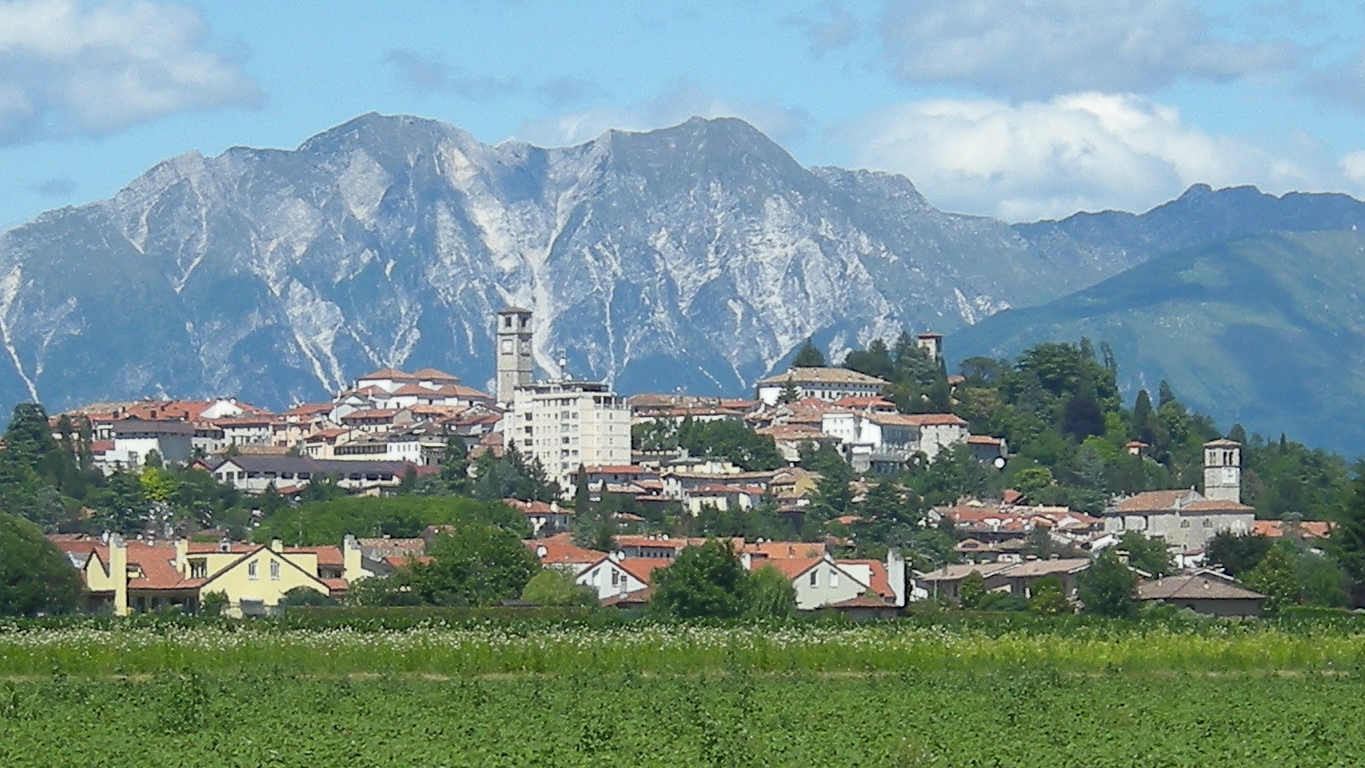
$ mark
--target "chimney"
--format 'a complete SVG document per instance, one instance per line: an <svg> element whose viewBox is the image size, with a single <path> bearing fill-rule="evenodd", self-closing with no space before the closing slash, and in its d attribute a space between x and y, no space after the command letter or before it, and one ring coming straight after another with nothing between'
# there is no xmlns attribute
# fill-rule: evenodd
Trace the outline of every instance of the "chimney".
<svg viewBox="0 0 1365 768"><path fill-rule="evenodd" d="M129 616L129 610L127 588L128 579L127 575L128 565L126 543L120 534L111 534L109 538L109 571L114 593L114 616Z"/></svg>
<svg viewBox="0 0 1365 768"><path fill-rule="evenodd" d="M356 538L351 534L346 534L343 539L342 547L343 559L343 578L352 584L365 576L362 565L362 554Z"/></svg>
<svg viewBox="0 0 1365 768"><path fill-rule="evenodd" d="M905 607L907 599L907 584L905 562L901 552L898 548L893 547L888 550L887 557L887 575L890 587L894 596L894 604L898 607Z"/></svg>
<svg viewBox="0 0 1365 768"><path fill-rule="evenodd" d="M182 537L175 541L175 564L177 569L183 578L187 578L189 573L188 562L188 539Z"/></svg>
<svg viewBox="0 0 1365 768"><path fill-rule="evenodd" d="M272 538L269 545L270 550L277 553L282 552L283 547L282 540L278 538Z"/></svg>

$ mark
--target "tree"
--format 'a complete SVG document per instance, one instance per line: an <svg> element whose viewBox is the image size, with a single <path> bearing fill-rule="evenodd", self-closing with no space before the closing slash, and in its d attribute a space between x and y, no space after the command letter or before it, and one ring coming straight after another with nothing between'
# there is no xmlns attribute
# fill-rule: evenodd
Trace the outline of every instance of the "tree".
<svg viewBox="0 0 1365 768"><path fill-rule="evenodd" d="M1273 545L1273 541L1266 536L1236 534L1229 531L1224 531L1215 535L1206 545L1206 558L1208 562L1223 566L1224 572L1233 577L1238 577L1249 572L1257 566Z"/></svg>
<svg viewBox="0 0 1365 768"><path fill-rule="evenodd" d="M203 617L217 617L221 616L228 606L230 601L225 592L221 591L211 591L204 594L200 600L196 614Z"/></svg>
<svg viewBox="0 0 1365 768"><path fill-rule="evenodd" d="M542 606L584 607L597 605L597 595L591 587L576 584L571 575L555 568L544 568L529 580L521 594L521 600Z"/></svg>
<svg viewBox="0 0 1365 768"><path fill-rule="evenodd" d="M984 577L980 571L973 570L962 579L958 588L958 596L959 602L963 608L974 609L981 603L987 592Z"/></svg>
<svg viewBox="0 0 1365 768"><path fill-rule="evenodd" d="M41 531L31 522L0 512L0 616L32 616L73 612L79 608L82 599L83 587L78 573L64 554L42 535Z"/></svg>
<svg viewBox="0 0 1365 768"><path fill-rule="evenodd" d="M1272 546L1257 566L1248 573L1244 580L1245 586L1268 596L1262 607L1267 614L1276 614L1288 606L1298 602L1300 593L1294 562L1283 546Z"/></svg>
<svg viewBox="0 0 1365 768"><path fill-rule="evenodd" d="M791 580L776 567L766 563L748 574L748 599L747 614L756 618L786 618L792 615L796 609L796 592Z"/></svg>
<svg viewBox="0 0 1365 768"><path fill-rule="evenodd" d="M1104 550L1078 578L1078 595L1085 613L1112 618L1133 618L1138 612L1137 588L1138 578L1118 557L1112 547Z"/></svg>
<svg viewBox="0 0 1365 768"><path fill-rule="evenodd" d="M671 564L654 572L655 593L651 601L651 608L663 615L686 619L699 618L737 618L745 614L750 605L748 574L728 542L713 539L699 546L688 547L682 550Z"/></svg>
<svg viewBox="0 0 1365 768"><path fill-rule="evenodd" d="M812 339L808 337L792 361L792 367L826 367L826 362L824 356L814 345Z"/></svg>
<svg viewBox="0 0 1365 768"><path fill-rule="evenodd" d="M397 589L406 588L420 603L455 606L492 606L504 600L517 598L540 568L537 558L514 533L488 524L471 523L459 526L455 532L440 534L428 550L430 561L408 564L389 578Z"/></svg>
<svg viewBox="0 0 1365 768"><path fill-rule="evenodd" d="M1153 578L1166 576L1176 572L1175 562L1162 539L1149 538L1137 531L1129 531L1124 533L1119 542L1119 548L1129 553L1129 563L1132 567L1145 572Z"/></svg>
<svg viewBox="0 0 1365 768"><path fill-rule="evenodd" d="M785 404L795 402L800 399L800 392L794 383L793 378L789 375L784 382L778 396L777 401L780 404Z"/></svg>
<svg viewBox="0 0 1365 768"><path fill-rule="evenodd" d="M282 597L280 604L282 608L297 607L323 607L340 605L337 600L316 590L306 586L300 586L288 590Z"/></svg>
<svg viewBox="0 0 1365 768"><path fill-rule="evenodd" d="M1337 559L1350 578L1353 586L1353 602L1358 604L1365 595L1365 460L1355 465L1352 488L1346 508L1344 518L1331 536L1331 544Z"/></svg>
<svg viewBox="0 0 1365 768"><path fill-rule="evenodd" d="M1059 615L1073 613L1073 608L1065 596L1062 583L1059 577L1049 576L1034 582L1031 588L1032 593L1028 603L1029 612L1040 615Z"/></svg>

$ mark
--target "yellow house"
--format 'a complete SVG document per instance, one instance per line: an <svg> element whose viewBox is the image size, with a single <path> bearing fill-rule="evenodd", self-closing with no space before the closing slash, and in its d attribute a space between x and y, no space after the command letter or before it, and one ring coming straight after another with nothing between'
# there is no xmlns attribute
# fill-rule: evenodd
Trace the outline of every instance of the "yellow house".
<svg viewBox="0 0 1365 768"><path fill-rule="evenodd" d="M193 613L209 593L222 593L226 598L225 616L239 617L275 613L286 592L301 587L329 597L342 597L353 581L373 574L363 569L360 549L353 537L347 536L341 547L284 548L278 540L266 545L223 542L204 544L180 540L169 542L126 541L118 535L110 535L107 540L55 540L80 571L90 594L92 608L109 608L118 616L176 608Z"/></svg>

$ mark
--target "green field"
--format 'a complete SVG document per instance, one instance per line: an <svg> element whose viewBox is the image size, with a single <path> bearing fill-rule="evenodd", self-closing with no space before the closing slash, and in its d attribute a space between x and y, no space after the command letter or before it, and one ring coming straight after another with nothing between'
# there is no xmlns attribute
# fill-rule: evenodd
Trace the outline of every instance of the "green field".
<svg viewBox="0 0 1365 768"><path fill-rule="evenodd" d="M1358 727L1359 702L1365 699L1365 636L1350 628L1213 625L1185 629L1093 624L995 631L908 623L891 626L700 627L649 625L607 628L482 626L358 630L179 625L37 627L0 625L0 766L130 765L621 766L1068 766L1359 765L1365 763L1365 734Z"/></svg>

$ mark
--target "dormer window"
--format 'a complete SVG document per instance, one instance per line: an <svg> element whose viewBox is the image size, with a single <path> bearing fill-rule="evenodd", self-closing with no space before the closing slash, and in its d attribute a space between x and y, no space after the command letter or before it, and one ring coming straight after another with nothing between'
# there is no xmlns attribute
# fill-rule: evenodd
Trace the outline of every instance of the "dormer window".
<svg viewBox="0 0 1365 768"><path fill-rule="evenodd" d="M190 578L199 579L207 578L207 563L205 558L196 558L189 561Z"/></svg>

